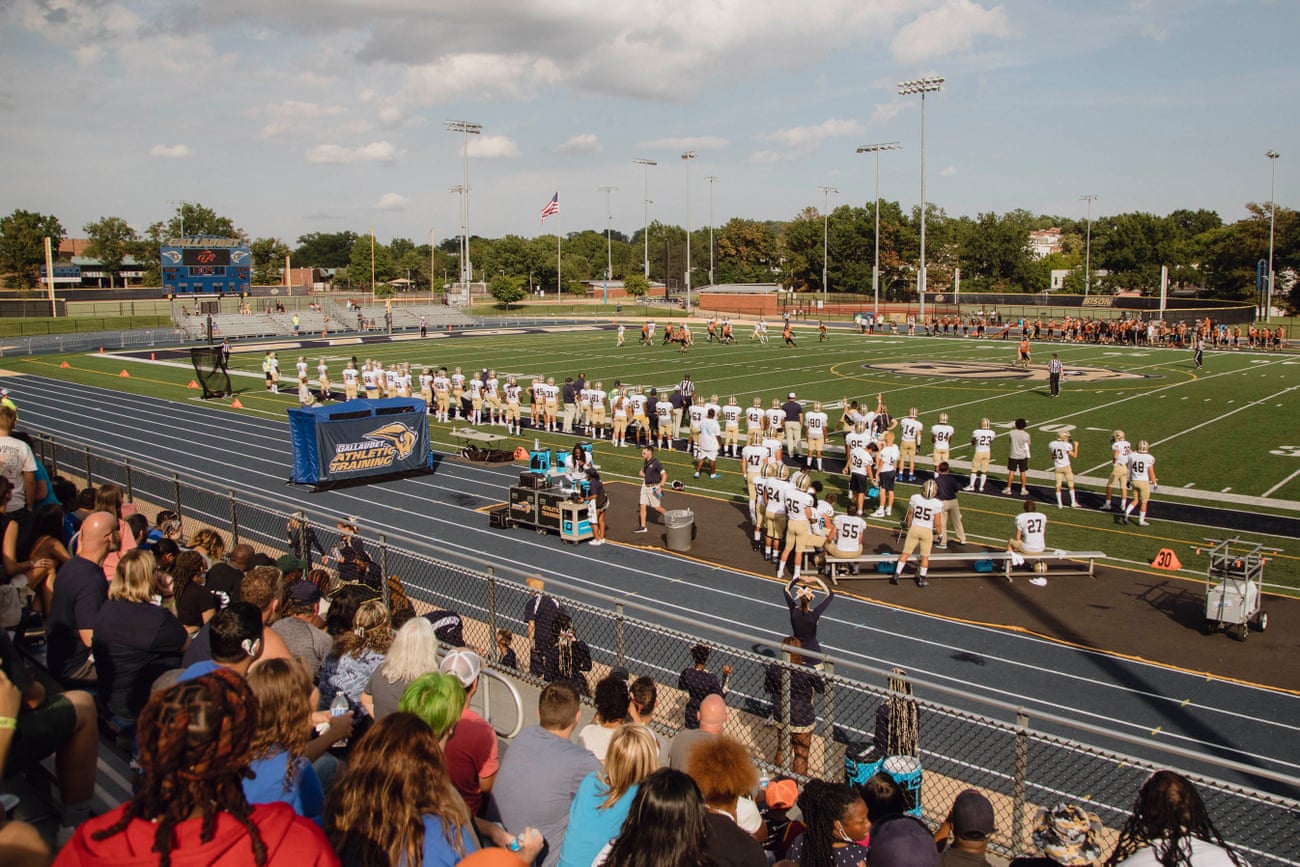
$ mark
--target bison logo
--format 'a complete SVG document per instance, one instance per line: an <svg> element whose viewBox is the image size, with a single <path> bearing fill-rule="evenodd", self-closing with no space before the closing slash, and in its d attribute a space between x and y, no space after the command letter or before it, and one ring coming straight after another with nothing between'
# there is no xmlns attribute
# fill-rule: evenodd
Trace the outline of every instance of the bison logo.
<svg viewBox="0 0 1300 867"><path fill-rule="evenodd" d="M398 460L404 460L412 454L417 440L417 434L404 424L397 422L393 422L366 434L364 439L385 441L392 445L397 451Z"/></svg>

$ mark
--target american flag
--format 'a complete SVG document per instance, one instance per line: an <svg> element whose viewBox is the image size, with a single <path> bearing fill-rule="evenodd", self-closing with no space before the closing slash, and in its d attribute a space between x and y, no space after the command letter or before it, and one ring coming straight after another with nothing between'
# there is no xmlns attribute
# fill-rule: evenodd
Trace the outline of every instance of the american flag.
<svg viewBox="0 0 1300 867"><path fill-rule="evenodd" d="M558 192L553 195L551 200L545 205L541 211L541 223L544 224L546 218L559 213Z"/></svg>

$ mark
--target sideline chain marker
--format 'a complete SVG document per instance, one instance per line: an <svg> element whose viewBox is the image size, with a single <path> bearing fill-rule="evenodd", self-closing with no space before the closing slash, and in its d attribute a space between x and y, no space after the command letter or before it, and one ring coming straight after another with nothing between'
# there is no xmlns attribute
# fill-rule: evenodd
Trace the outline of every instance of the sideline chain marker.
<svg viewBox="0 0 1300 867"><path fill-rule="evenodd" d="M243 408L243 404L239 400L238 398L233 399L231 404L231 408L235 409L239 409Z"/></svg>
<svg viewBox="0 0 1300 867"><path fill-rule="evenodd" d="M1181 569L1182 565L1172 549L1166 548L1161 548L1151 563L1151 567L1158 569L1170 571L1176 571Z"/></svg>
<svg viewBox="0 0 1300 867"><path fill-rule="evenodd" d="M119 375L120 378L129 378L130 376L129 372L124 368Z"/></svg>
<svg viewBox="0 0 1300 867"><path fill-rule="evenodd" d="M71 367L71 365L65 360L60 364L60 368L66 369Z"/></svg>

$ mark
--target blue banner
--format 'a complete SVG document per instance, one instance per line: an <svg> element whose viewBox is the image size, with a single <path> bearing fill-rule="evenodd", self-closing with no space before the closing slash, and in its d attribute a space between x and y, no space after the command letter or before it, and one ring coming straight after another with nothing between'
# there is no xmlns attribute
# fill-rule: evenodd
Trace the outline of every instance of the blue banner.
<svg viewBox="0 0 1300 867"><path fill-rule="evenodd" d="M423 401L394 399L377 401L357 400L326 408L290 410L291 432L295 448L293 481L301 483L335 482L428 468L432 464L426 412Z"/></svg>

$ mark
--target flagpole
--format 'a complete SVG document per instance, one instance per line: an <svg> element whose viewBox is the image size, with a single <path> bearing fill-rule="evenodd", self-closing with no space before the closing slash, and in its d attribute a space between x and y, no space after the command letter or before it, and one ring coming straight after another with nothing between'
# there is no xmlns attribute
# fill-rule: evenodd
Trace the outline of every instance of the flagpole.
<svg viewBox="0 0 1300 867"><path fill-rule="evenodd" d="M562 233L559 227L560 216L557 209L557 273L557 305L562 299L561 260L561 251ZM558 191L555 196L558 205Z"/></svg>

